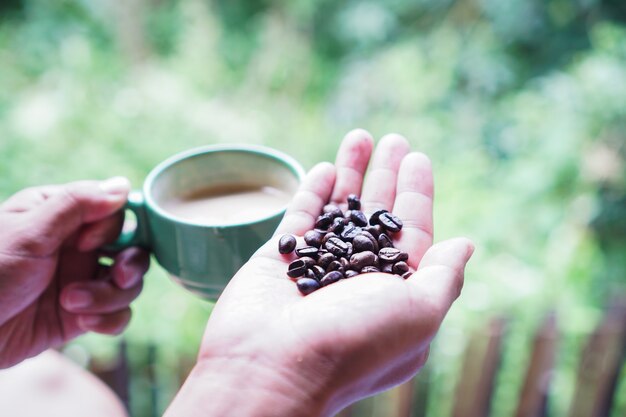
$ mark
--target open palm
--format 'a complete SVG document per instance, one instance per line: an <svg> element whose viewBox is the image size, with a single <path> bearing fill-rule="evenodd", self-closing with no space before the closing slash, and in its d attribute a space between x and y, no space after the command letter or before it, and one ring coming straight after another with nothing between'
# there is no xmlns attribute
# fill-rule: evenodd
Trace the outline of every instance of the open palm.
<svg viewBox="0 0 626 417"><path fill-rule="evenodd" d="M355 130L347 135L340 148L335 165L323 162L311 170L291 204L273 239L261 248L231 281L216 305L208 324L200 353L200 360L219 357L265 364L293 377L295 389L330 392L325 398L327 411L333 412L353 401L403 382L415 374L426 360L430 343L450 306L460 293L465 265L474 248L467 239L455 239L432 246L432 221L433 183L430 162L424 154L409 152L409 143L399 135L388 135L381 140L372 157L373 141L367 131ZM363 210L368 216L377 209L388 209L404 221L404 229L395 235L394 245L409 254L409 266L416 272L406 280L392 274L372 273L341 280L304 297L286 274L287 266L295 255L279 255L277 248L278 237L287 232L300 237L310 229L326 202L345 203L347 194L361 195ZM368 177L363 180L369 164Z"/></svg>

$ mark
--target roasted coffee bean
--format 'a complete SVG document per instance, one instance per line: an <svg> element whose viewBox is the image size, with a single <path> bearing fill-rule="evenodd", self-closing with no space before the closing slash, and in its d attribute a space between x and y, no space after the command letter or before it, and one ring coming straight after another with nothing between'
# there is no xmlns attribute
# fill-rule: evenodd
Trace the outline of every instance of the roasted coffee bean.
<svg viewBox="0 0 626 417"><path fill-rule="evenodd" d="M324 276L326 272L325 269L318 265L315 265L310 268L310 271L312 271L316 279L320 279Z"/></svg>
<svg viewBox="0 0 626 417"><path fill-rule="evenodd" d="M297 281L297 287L300 292L304 295L307 295L315 291L321 287L321 285L317 280L309 278L302 278Z"/></svg>
<svg viewBox="0 0 626 417"><path fill-rule="evenodd" d="M295 252L297 256L302 257L308 257L317 258L319 250L319 249L313 246L305 246L307 247L297 248Z"/></svg>
<svg viewBox="0 0 626 417"><path fill-rule="evenodd" d="M327 214L320 215L317 219L315 225L315 227L322 230L326 230L332 223L334 217L330 214L326 213Z"/></svg>
<svg viewBox="0 0 626 417"><path fill-rule="evenodd" d="M373 252L377 253L379 251L379 247L378 242L376 237L375 237L369 232L365 230L362 230L360 234L366 237L371 241L374 248Z"/></svg>
<svg viewBox="0 0 626 417"><path fill-rule="evenodd" d="M383 214L388 212L387 210L383 209L382 209L374 212L370 217L369 224L373 226L379 224L379 217Z"/></svg>
<svg viewBox="0 0 626 417"><path fill-rule="evenodd" d="M319 248L318 252L318 256L315 258L314 259L318 260L320 256L321 256L328 253L328 252L323 246Z"/></svg>
<svg viewBox="0 0 626 417"><path fill-rule="evenodd" d="M358 210L352 210L350 216L350 220L357 226L362 227L367 226L368 222L366 217L364 213Z"/></svg>
<svg viewBox="0 0 626 417"><path fill-rule="evenodd" d="M324 248L329 239L333 237L338 237L338 235L333 232L329 232L325 234L323 239L322 240L322 244Z"/></svg>
<svg viewBox="0 0 626 417"><path fill-rule="evenodd" d="M296 239L290 235L281 238L279 242L279 252L290 253L294 250L300 258L289 265L287 274L296 281L301 292L305 295L322 286L331 284L343 278L354 277L360 273L381 272L400 275L406 279L410 274L407 262L408 254L395 248L389 234L399 232L402 227L402 220L386 210L378 210L368 219L362 211L359 197L353 194L348 197L348 209L344 213L337 204L330 203L324 206L322 214L317 218L314 229L306 232L304 236L307 247L296 248Z"/></svg>
<svg viewBox="0 0 626 417"><path fill-rule="evenodd" d="M331 217L343 217L343 214L344 215L342 211L337 205L333 204L328 204L324 206L323 211L324 214L329 214L333 216Z"/></svg>
<svg viewBox="0 0 626 417"><path fill-rule="evenodd" d="M296 246L296 240L294 236L289 234L284 234L279 240L279 253L283 254L287 254L292 253Z"/></svg>
<svg viewBox="0 0 626 417"><path fill-rule="evenodd" d="M408 254L397 249L392 247L381 248L378 254L381 261L395 263L401 261L406 261L408 258Z"/></svg>
<svg viewBox="0 0 626 417"><path fill-rule="evenodd" d="M353 255L354 251L353 249L353 245L352 243L348 241L346 244L348 248L345 255L343 255L347 258L349 258Z"/></svg>
<svg viewBox="0 0 626 417"><path fill-rule="evenodd" d="M402 278L407 279L412 276L412 272L409 271L405 273L402 276Z"/></svg>
<svg viewBox="0 0 626 417"><path fill-rule="evenodd" d="M378 254L381 261L383 262L394 263L399 261L399 257L401 252L399 249L391 247L384 247L386 248L381 248Z"/></svg>
<svg viewBox="0 0 626 417"><path fill-rule="evenodd" d="M352 255L350 259L350 269L360 270L366 266L374 266L377 261L377 255L370 251L364 252L359 252Z"/></svg>
<svg viewBox="0 0 626 417"><path fill-rule="evenodd" d="M300 257L300 259L305 262L305 264L306 268L310 268L315 265L316 265L316 263L315 259L312 258L307 256Z"/></svg>
<svg viewBox="0 0 626 417"><path fill-rule="evenodd" d="M320 281L320 285L325 286L331 284L343 278L343 274L340 272L335 270L335 271L328 272Z"/></svg>
<svg viewBox="0 0 626 417"><path fill-rule="evenodd" d="M370 225L366 227L363 228L363 230L368 232L369 233L370 233L376 240L383 231L382 226L378 225Z"/></svg>
<svg viewBox="0 0 626 417"><path fill-rule="evenodd" d="M378 222L382 225L384 229L390 232L395 233L399 232L403 228L403 223L400 218L396 216L389 212L380 214Z"/></svg>
<svg viewBox="0 0 626 417"><path fill-rule="evenodd" d="M342 268L342 265L340 261L334 260L327 266L326 271L327 272L339 270Z"/></svg>
<svg viewBox="0 0 626 417"><path fill-rule="evenodd" d="M355 223L349 222L344 228L340 235L342 239L346 240L350 240L350 241L360 233L360 228L359 228L353 224Z"/></svg>
<svg viewBox="0 0 626 417"><path fill-rule="evenodd" d="M307 245L312 246L318 248L322 245L322 240L325 234L319 231L315 230L308 230L304 235L304 239Z"/></svg>
<svg viewBox="0 0 626 417"><path fill-rule="evenodd" d="M347 196L348 208L350 210L360 210L361 208L361 202L358 196L354 194L351 194Z"/></svg>
<svg viewBox="0 0 626 417"><path fill-rule="evenodd" d="M292 278L296 278L304 276L307 270L306 263L301 259L297 259L295 260L289 264L288 268L287 275Z"/></svg>
<svg viewBox="0 0 626 417"><path fill-rule="evenodd" d="M364 228L362 228L360 232L360 235L364 236L373 242L376 242L377 238ZM368 227L370 227L369 225Z"/></svg>
<svg viewBox="0 0 626 417"><path fill-rule="evenodd" d="M405 273L409 271L409 267L407 263L403 261L399 261L399 262L394 263L392 271L393 273L401 276Z"/></svg>
<svg viewBox="0 0 626 417"><path fill-rule="evenodd" d="M362 252L366 251L377 252L378 246L375 240L370 239L369 237L363 234L365 232L360 232L362 233L354 238L352 242L355 252Z"/></svg>
<svg viewBox="0 0 626 417"><path fill-rule="evenodd" d="M348 220L342 217L336 217L331 225L328 230L335 233L340 233L348 222Z"/></svg>
<svg viewBox="0 0 626 417"><path fill-rule="evenodd" d="M344 257L340 258L339 257L339 262L340 262L342 267L344 270L348 269L349 265L349 261L348 258Z"/></svg>
<svg viewBox="0 0 626 417"><path fill-rule="evenodd" d="M326 269L331 262L335 260L335 256L331 253L328 252L323 254L318 258L318 265L323 268Z"/></svg>
<svg viewBox="0 0 626 417"><path fill-rule="evenodd" d="M378 245L381 251L384 248L393 247L393 243L390 237L384 233L381 233L378 238Z"/></svg>
<svg viewBox="0 0 626 417"><path fill-rule="evenodd" d="M360 274L356 271L351 269L349 269L344 272L345 279L346 278L351 278Z"/></svg>
<svg viewBox="0 0 626 417"><path fill-rule="evenodd" d="M348 247L347 243L340 239L336 237L332 237L326 242L325 247L328 251L336 256L345 256L348 251Z"/></svg>

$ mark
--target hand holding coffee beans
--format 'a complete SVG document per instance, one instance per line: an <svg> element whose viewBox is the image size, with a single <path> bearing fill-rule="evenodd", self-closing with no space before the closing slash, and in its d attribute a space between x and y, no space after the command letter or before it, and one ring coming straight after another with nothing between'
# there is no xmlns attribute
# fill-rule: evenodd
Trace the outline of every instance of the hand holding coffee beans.
<svg viewBox="0 0 626 417"><path fill-rule="evenodd" d="M326 285L361 274L373 272L381 272L399 275L406 279L411 275L407 262L408 254L394 247L390 234L399 232L403 225L401 219L386 210L377 210L368 220L362 211L359 196L352 194L347 197L348 209L345 213L335 204L327 204L316 221L314 229L308 231L303 235L307 246L296 248L296 238L288 233L280 238L278 247L280 254L288 254L294 251L299 258L289 264L287 274L291 279L296 280L297 286L303 295L307 295Z"/></svg>
<svg viewBox="0 0 626 417"><path fill-rule="evenodd" d="M211 415L255 416L266 415L281 417L335 415L355 401L410 379L425 364L431 342L463 285L464 268L474 248L466 238L432 244L432 222L433 184L431 163L425 155L411 151L407 140L396 134L385 135L374 149L373 137L363 130L349 132L341 145L334 164L320 163L311 169L290 204L272 240L257 251L233 278L213 309L198 356L199 361L165 417L187 416L200 409ZM306 297L322 286L342 282ZM413 274L406 279L399 278L410 270ZM289 395L267 395L268 392L281 392Z"/></svg>

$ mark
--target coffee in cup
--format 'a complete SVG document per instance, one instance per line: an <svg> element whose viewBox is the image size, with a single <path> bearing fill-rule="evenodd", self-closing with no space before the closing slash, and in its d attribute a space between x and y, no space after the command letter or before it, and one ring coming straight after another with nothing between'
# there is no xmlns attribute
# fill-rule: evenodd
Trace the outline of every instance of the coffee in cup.
<svg viewBox="0 0 626 417"><path fill-rule="evenodd" d="M273 233L282 218L289 201L295 193L304 175L303 169L293 158L270 148L247 145L232 146L210 146L191 150L171 157L154 168L145 180L142 190L130 193L127 207L137 216L137 228L124 232L112 247L119 249L131 246L141 246L150 251L161 266L167 270L173 279L187 289L207 299L216 299L234 274Z"/></svg>
<svg viewBox="0 0 626 417"><path fill-rule="evenodd" d="M183 220L210 225L226 225L252 221L272 215L285 209L295 190L289 188L290 183L282 188L267 185L247 183L242 184L216 185L192 191L178 197L162 202L162 208L174 216Z"/></svg>

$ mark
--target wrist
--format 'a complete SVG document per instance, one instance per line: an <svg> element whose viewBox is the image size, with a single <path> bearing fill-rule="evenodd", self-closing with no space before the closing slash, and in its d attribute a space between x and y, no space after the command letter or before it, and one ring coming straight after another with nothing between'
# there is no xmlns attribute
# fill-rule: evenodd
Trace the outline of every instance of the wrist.
<svg viewBox="0 0 626 417"><path fill-rule="evenodd" d="M203 357L196 365L165 416L170 417L205 417L229 415L240 415L250 417L320 417L330 415L328 390L319 382L300 372L300 367L296 364L292 369L291 364L277 363L257 357Z"/></svg>

